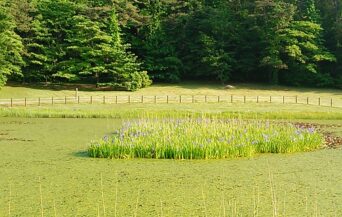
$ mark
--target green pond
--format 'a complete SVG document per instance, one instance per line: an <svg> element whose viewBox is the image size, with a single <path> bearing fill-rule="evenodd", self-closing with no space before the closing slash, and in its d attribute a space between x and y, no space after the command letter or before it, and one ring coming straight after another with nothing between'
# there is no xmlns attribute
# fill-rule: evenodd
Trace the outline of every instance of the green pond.
<svg viewBox="0 0 342 217"><path fill-rule="evenodd" d="M342 149L319 150L314 152L285 155L261 155L250 159L246 158L230 160L142 160L114 160L89 158L85 152L91 140L98 139L120 127L120 121L113 119L44 119L0 118L0 216L23 216L49 216L109 216L271 216L275 213L279 216L342 216Z"/></svg>

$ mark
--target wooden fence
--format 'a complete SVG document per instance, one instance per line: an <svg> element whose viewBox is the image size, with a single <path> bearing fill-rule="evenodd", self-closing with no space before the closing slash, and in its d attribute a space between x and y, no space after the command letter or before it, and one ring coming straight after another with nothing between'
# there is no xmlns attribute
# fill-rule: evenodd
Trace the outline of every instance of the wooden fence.
<svg viewBox="0 0 342 217"><path fill-rule="evenodd" d="M323 106L336 107L342 108L342 98L332 98L314 97L292 96L263 96L219 95L185 95L143 96L129 95L125 96L119 95L117 96L95 96L51 97L25 98L18 98L0 99L0 106L5 107L17 107L36 106L64 104L129 104L136 103L151 104L192 103L263 103L293 104L302 104Z"/></svg>

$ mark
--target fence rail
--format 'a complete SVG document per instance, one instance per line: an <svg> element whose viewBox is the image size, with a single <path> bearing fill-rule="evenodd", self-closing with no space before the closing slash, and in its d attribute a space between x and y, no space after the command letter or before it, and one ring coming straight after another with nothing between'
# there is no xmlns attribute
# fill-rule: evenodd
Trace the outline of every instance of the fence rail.
<svg viewBox="0 0 342 217"><path fill-rule="evenodd" d="M18 107L37 106L50 105L73 104L131 104L135 103L146 104L158 104L165 103L163 104L188 103L264 103L293 104L302 104L324 106L342 108L342 98L307 97L301 96L265 96L231 95L152 95L146 96L118 95L116 96L81 96L49 97L27 98L16 98L0 99L0 106L5 107Z"/></svg>

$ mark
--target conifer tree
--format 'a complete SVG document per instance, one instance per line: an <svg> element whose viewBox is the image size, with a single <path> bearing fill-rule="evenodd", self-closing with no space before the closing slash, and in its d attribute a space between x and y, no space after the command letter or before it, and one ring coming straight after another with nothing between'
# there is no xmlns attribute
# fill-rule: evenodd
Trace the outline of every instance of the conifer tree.
<svg viewBox="0 0 342 217"><path fill-rule="evenodd" d="M110 58L112 49L110 45L111 41L111 37L101 30L100 24L90 19L83 15L75 15L70 19L72 27L68 32L66 41L68 42L66 53L68 59L60 63L62 70L59 71L59 75L71 79L78 79L83 76L91 76L95 78L98 85L102 74L109 73L105 66L105 61Z"/></svg>
<svg viewBox="0 0 342 217"><path fill-rule="evenodd" d="M40 0L37 5L37 11L34 15L32 23L32 28L31 35L27 42L27 48L29 52L27 60L27 67L25 67L25 73L28 80L49 82L48 81L60 80L67 81L74 79L74 75L61 73L64 71L64 66L60 64L66 58L66 47L67 45L66 40L67 30L71 28L69 19L76 13L76 5L72 2L60 0L51 1L49 0Z"/></svg>
<svg viewBox="0 0 342 217"><path fill-rule="evenodd" d="M15 23L8 10L3 4L4 3L0 2L0 88L5 84L9 76L16 74L21 75L21 67L23 64L22 55L23 47L22 42L20 36L16 34L14 30L15 26Z"/></svg>
<svg viewBox="0 0 342 217"><path fill-rule="evenodd" d="M59 76L71 79L85 79L89 76L93 78L98 86L110 86L115 89L136 90L149 85L150 81L146 73L140 71L140 67L135 56L127 51L128 46L123 43L121 37L121 33L118 21L114 11L105 11L103 17L106 21L101 23L95 19L88 17L84 10L80 8L77 15L73 16L70 20L71 27L67 32L66 43L67 41L66 53L67 59L59 63L61 69L58 73Z"/></svg>
<svg viewBox="0 0 342 217"><path fill-rule="evenodd" d="M128 52L129 44L124 44L121 38L121 32L115 9L113 9L110 14L110 17L108 23L109 34L112 38L113 56L114 61L110 61L107 65L107 67L112 78L110 85L115 88L124 89L132 91L148 86L152 83L148 76L146 71L141 71L140 67L140 63L138 63L137 57L129 51Z"/></svg>
<svg viewBox="0 0 342 217"><path fill-rule="evenodd" d="M23 70L24 76L24 81L43 81L47 82L52 80L52 75L54 74L53 69L55 56L54 49L52 49L52 43L53 41L52 36L48 29L42 24L43 20L41 15L37 15L32 22L32 29L30 30L30 34L26 41L26 46L27 54L25 57L26 64Z"/></svg>

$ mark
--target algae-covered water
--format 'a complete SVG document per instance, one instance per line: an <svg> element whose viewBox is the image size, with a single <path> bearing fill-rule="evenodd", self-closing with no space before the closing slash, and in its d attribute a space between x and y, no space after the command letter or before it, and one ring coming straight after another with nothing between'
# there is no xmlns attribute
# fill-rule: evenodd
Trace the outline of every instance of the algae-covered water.
<svg viewBox="0 0 342 217"><path fill-rule="evenodd" d="M49 216L109 216L271 216L275 214L279 216L342 216L342 149L336 149L286 155L261 155L251 159L178 161L174 160L113 160L88 158L85 152L90 141L101 137L119 127L121 122L114 119L51 119L0 118L0 216Z"/></svg>

